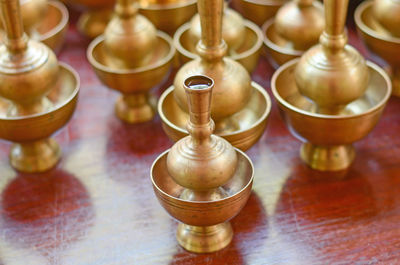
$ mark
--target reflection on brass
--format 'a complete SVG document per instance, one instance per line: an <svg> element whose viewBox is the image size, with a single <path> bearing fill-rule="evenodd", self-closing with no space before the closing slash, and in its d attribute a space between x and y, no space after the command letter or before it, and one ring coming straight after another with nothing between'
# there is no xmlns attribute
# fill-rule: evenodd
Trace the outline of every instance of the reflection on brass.
<svg viewBox="0 0 400 265"><path fill-rule="evenodd" d="M91 39L93 39L103 33L106 26L111 18L112 14L112 8L116 1L114 0L63 0L64 2L77 8L78 9L83 10L83 12L80 16L76 25L79 32L83 35Z"/></svg>
<svg viewBox="0 0 400 265"><path fill-rule="evenodd" d="M66 124L72 115L76 104L79 87L79 79L75 71L65 64L59 64L54 54L46 45L28 39L23 30L20 8L18 0L1 0L1 12L5 33L4 44L0 45L0 51L2 55L0 61L0 138L14 142L10 154L11 165L18 170L26 172L41 172L52 168L59 161L61 154L60 149L56 141L50 138L51 134Z"/></svg>
<svg viewBox="0 0 400 265"><path fill-rule="evenodd" d="M385 60L390 66L390 73L392 80L393 89L392 94L400 97L400 39L399 32L400 26L399 22L400 16L400 3L396 1L386 0L380 1L366 1L357 8L355 14L355 21L359 32L369 49Z"/></svg>
<svg viewBox="0 0 400 265"><path fill-rule="evenodd" d="M374 0L373 7L373 14L372 14L379 24L383 26L387 30L395 37L400 37L400 2L396 0Z"/></svg>
<svg viewBox="0 0 400 265"><path fill-rule="evenodd" d="M348 0L325 0L325 21L326 27L320 39L320 44L313 47L309 50L299 59L295 59L281 66L273 76L271 83L273 93L283 111L284 118L288 126L294 134L304 141L301 151L301 158L314 169L332 171L347 169L355 157L352 143L366 136L376 124L391 93L391 85L387 74L375 64L368 62L352 47L346 44L347 38L344 29Z"/></svg>
<svg viewBox="0 0 400 265"><path fill-rule="evenodd" d="M319 38L324 28L324 21L323 6L319 1L309 0L292 0L281 7L274 18L272 18L263 24L262 29L264 36L264 44L274 64L281 65L286 62L297 57L299 57L308 49L312 46L318 43Z"/></svg>
<svg viewBox="0 0 400 265"><path fill-rule="evenodd" d="M157 32L153 25L144 16L137 14L137 9L136 2L132 0L119 0L116 5L115 10L115 15L108 25L103 35L98 37L92 41L88 48L87 55L89 61L101 81L108 87L117 90L123 94L117 102L115 107L117 116L122 120L129 123L137 123L147 121L152 119L155 113L155 100L149 93L150 89L159 84L166 76L170 68L170 63L173 57L175 51L173 47L171 38L166 34L161 32Z"/></svg>
<svg viewBox="0 0 400 265"><path fill-rule="evenodd" d="M44 43L56 52L60 50L64 42L66 33L67 32L69 16L67 8L59 1L35 0L28 0L21 3L21 12L24 29L31 39L40 41Z"/></svg>
<svg viewBox="0 0 400 265"><path fill-rule="evenodd" d="M183 24L188 21L196 12L196 0L138 0L139 4L139 12L150 20L158 30L164 31L171 35ZM102 34L112 16L112 11L111 7L115 2L115 0L104 0L97 3L93 0L66 0L70 2L78 2L78 4L86 6L89 10L82 14L77 24L80 32L84 35L92 39Z"/></svg>
<svg viewBox="0 0 400 265"><path fill-rule="evenodd" d="M233 0L233 1L245 18L249 19L255 23L260 26L267 20L271 18L275 15L278 10L287 0Z"/></svg>
<svg viewBox="0 0 400 265"><path fill-rule="evenodd" d="M176 140L187 134L184 128L188 117L188 108L183 82L186 78L195 74L211 76L215 82L213 93L214 100L211 107L211 115L216 124L215 133L231 142L236 147L246 151L256 142L263 133L270 110L270 101L268 95L259 85L252 83L249 75L245 68L233 60L225 56L228 47L221 37L222 29L222 22L223 0L199 0L198 5L202 30L202 36L197 46L197 51L201 57L185 64L178 72L174 81L174 86L164 92L159 102L158 108L163 124L163 128L171 139Z"/></svg>
<svg viewBox="0 0 400 265"><path fill-rule="evenodd" d="M112 16L113 12L111 8L105 8L101 9L88 10L81 14L77 23L77 28L80 33L90 39L94 39L95 38L103 33L106 27Z"/></svg>
<svg viewBox="0 0 400 265"><path fill-rule="evenodd" d="M191 76L184 81L184 87L189 105L189 120L186 127L190 135L180 140L170 149L160 155L152 165L151 175L154 191L161 204L169 214L180 221L177 232L177 240L182 247L189 251L200 253L205 253L217 251L225 247L231 242L233 235L232 227L228 221L238 214L250 196L253 179L253 166L251 160L241 151L232 147L230 143L222 138L212 134L214 129L214 123L210 117L211 98L213 85L213 80L205 76Z"/></svg>
<svg viewBox="0 0 400 265"><path fill-rule="evenodd" d="M245 29L244 20L241 15L234 10L229 8L228 9L225 3L222 19L222 37L228 46L228 54L233 52L240 48L244 42L245 33ZM198 13L190 20L190 27L188 31L188 39L193 41L187 44L190 51L195 53L196 45L201 38L201 28L200 17Z"/></svg>
<svg viewBox="0 0 400 265"><path fill-rule="evenodd" d="M197 10L196 5L196 0L139 0L140 6L139 12L150 20L154 24L156 28L162 31L166 32L172 36L179 27L183 24L190 20Z"/></svg>
<svg viewBox="0 0 400 265"><path fill-rule="evenodd" d="M251 73L257 65L261 49L263 36L261 30L253 23L247 20L244 20L239 13L229 8L225 8L222 17L222 37L228 46L228 56L234 60L240 63ZM196 45L201 38L201 32L200 17L197 13L190 22L183 25L178 29L174 36L174 44L178 52L179 58L182 64L194 59L198 57L196 49Z"/></svg>

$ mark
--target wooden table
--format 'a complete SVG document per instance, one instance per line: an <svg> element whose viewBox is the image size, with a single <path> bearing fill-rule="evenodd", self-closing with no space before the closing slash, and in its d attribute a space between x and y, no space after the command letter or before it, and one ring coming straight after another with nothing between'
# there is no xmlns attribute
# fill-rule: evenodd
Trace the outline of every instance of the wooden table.
<svg viewBox="0 0 400 265"><path fill-rule="evenodd" d="M159 117L150 122L138 125L126 125L115 117L113 107L117 94L107 89L99 82L86 59L85 49L88 43L71 26L66 45L59 58L78 70L82 82L79 103L73 120L55 136L63 148L63 159L56 168L44 174L19 174L9 166L7 157L10 143L0 142L0 264L8 265L65 264L77 265L130 264L400 264L400 99L391 99L378 126L368 137L356 144L357 156L353 166L346 172L339 174L320 173L310 169L299 158L300 142L289 133L281 118L274 101L268 128L258 143L247 152L255 164L255 178L253 192L246 206L232 222L235 234L233 242L224 250L210 255L197 255L186 252L177 243L174 235L177 224L161 207L154 196L149 176L149 167L158 154L172 145L162 130ZM253 78L271 94L269 82L273 69L263 57ZM365 49L356 38L353 30L349 39L367 56Z"/></svg>

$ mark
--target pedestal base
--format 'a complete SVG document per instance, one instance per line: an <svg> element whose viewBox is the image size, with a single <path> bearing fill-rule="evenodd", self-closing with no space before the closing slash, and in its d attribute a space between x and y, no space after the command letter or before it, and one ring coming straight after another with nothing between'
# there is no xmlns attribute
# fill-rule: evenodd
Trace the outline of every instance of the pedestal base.
<svg viewBox="0 0 400 265"><path fill-rule="evenodd" d="M130 95L124 95L119 98L116 103L115 108L116 113L119 118L125 122L133 124L138 123L144 122L152 120L156 112L156 99L153 97L146 94L134 94Z"/></svg>
<svg viewBox="0 0 400 265"><path fill-rule="evenodd" d="M343 170L349 167L354 159L355 155L354 149L352 145L324 146L320 146L309 143L304 143L301 148L300 153L301 158L306 163L312 168L317 170L326 171L336 171Z"/></svg>
<svg viewBox="0 0 400 265"><path fill-rule="evenodd" d="M180 223L178 226L177 234L177 238L178 242L182 247L191 252L200 253L208 253L217 251L222 249L226 247L231 241L233 237L233 231L231 226L229 222L226 222L212 226L202 227L196 226L192 226Z"/></svg>
<svg viewBox="0 0 400 265"><path fill-rule="evenodd" d="M48 170L54 167L60 159L61 155L61 151L59 145L54 139L48 138L47 139L24 143L17 143L12 146L10 153L10 162L13 167L17 170L22 172L31 173L43 172Z"/></svg>

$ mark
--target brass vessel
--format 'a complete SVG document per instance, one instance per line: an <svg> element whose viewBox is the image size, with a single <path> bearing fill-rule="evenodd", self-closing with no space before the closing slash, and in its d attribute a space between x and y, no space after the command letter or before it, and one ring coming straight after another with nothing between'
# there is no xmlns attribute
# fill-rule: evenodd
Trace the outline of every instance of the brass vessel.
<svg viewBox="0 0 400 265"><path fill-rule="evenodd" d="M193 15L195 15L197 11L196 4L196 0L139 0L140 6L139 12L150 20L154 24L156 28L162 31L166 32L172 36L179 27L191 19Z"/></svg>
<svg viewBox="0 0 400 265"><path fill-rule="evenodd" d="M196 13L196 0L139 0L139 13L145 16L153 23L156 28L169 34L173 35L177 28L186 22ZM81 16L78 22L78 28L82 34L92 39L102 34L112 16L112 7L116 1L114 0L103 0L99 1L91 0L65 0L75 4L86 7L86 11Z"/></svg>
<svg viewBox="0 0 400 265"><path fill-rule="evenodd" d="M68 28L69 16L67 8L59 1L35 0L26 0L21 2L21 10L22 20L25 31L31 39L43 42L56 52L60 50L64 42L66 33Z"/></svg>
<svg viewBox="0 0 400 265"><path fill-rule="evenodd" d="M257 65L262 45L262 40L263 38L261 30L253 23L247 20L244 20L241 15L232 9L228 8L224 8L222 19L222 37L228 46L228 56L234 60L240 63L251 73ZM201 37L201 30L200 15L196 14L190 22L183 25L177 30L174 36L174 44L177 49L180 63L183 64L198 57L196 46Z"/></svg>
<svg viewBox="0 0 400 265"><path fill-rule="evenodd" d="M233 0L233 4L238 11L243 14L244 17L250 20L260 26L267 20L273 17L281 6L287 2L287 0Z"/></svg>
<svg viewBox="0 0 400 265"><path fill-rule="evenodd" d="M299 57L308 49L312 46L318 43L319 38L324 28L324 19L323 6L318 0L292 0L281 7L274 18L269 19L263 24L262 28L264 44L274 66L278 66L292 59Z"/></svg>
<svg viewBox="0 0 400 265"><path fill-rule="evenodd" d="M174 85L165 91L158 102L158 110L163 123L163 127L168 136L175 141L187 135L185 128L188 117L188 106L186 100L185 91L182 85L186 78L195 74L211 76L215 82L215 88L213 92L214 101L211 107L211 115L216 124L215 134L223 137L236 147L245 150L251 147L263 133L271 107L270 100L264 89L257 84L251 81L249 74L243 66L228 57L224 57L227 51L227 46L221 37L223 0L198 0L198 7L202 30L202 36L197 46L200 57L187 63L178 71L174 81Z"/></svg>
<svg viewBox="0 0 400 265"><path fill-rule="evenodd" d="M0 0L1 11L4 28L6 33L0 48L1 55L0 60L0 138L14 142L10 154L10 164L19 171L30 172L41 172L52 168L59 161L61 154L60 148L56 141L50 138L53 133L65 125L73 114L77 100L79 88L79 78L76 72L66 64L58 63L55 55L46 45L29 39L23 30L19 0Z"/></svg>
<svg viewBox="0 0 400 265"><path fill-rule="evenodd" d="M155 113L156 99L149 93L150 89L162 82L168 73L170 68L170 64L175 52L171 38L166 34L156 30L152 24L143 16L137 13L137 2L132 0L118 0L115 9L116 14L109 23L103 35L100 36L93 40L89 46L87 52L88 59L100 80L108 87L117 90L123 94L116 103L115 108L117 116L122 120L128 123L135 123L144 122L152 119Z"/></svg>
<svg viewBox="0 0 400 265"><path fill-rule="evenodd" d="M292 60L280 67L273 76L271 82L272 91L281 108L285 120L290 130L299 138L305 142L302 146L300 154L302 159L311 167L318 170L329 171L343 170L349 167L355 156L354 149L352 143L366 136L373 128L378 121L391 92L390 80L385 72L373 63L365 61L363 57L353 48L347 44L347 36L344 31L344 27L348 0L324 0L326 28L320 38L320 44L313 47L309 50L299 59Z"/></svg>
<svg viewBox="0 0 400 265"><path fill-rule="evenodd" d="M228 221L238 214L246 203L250 195L252 186L254 169L251 160L241 151L232 147L227 141L222 138L212 134L214 128L214 124L210 117L211 100L213 80L205 76L191 76L184 81L184 85L187 96L190 116L187 126L190 135L175 143L173 147L160 155L153 164L151 170L151 177L154 191L160 203L169 214L181 222L178 227L176 236L179 244L188 251L200 253L214 252L225 247L231 242L233 235L232 227Z"/></svg>
<svg viewBox="0 0 400 265"><path fill-rule="evenodd" d="M355 21L359 32L367 46L370 50L385 60L390 66L389 73L391 77L393 89L392 95L400 97L400 37L399 33L400 5L399 1L380 0L382 1L366 1L358 6L355 12Z"/></svg>

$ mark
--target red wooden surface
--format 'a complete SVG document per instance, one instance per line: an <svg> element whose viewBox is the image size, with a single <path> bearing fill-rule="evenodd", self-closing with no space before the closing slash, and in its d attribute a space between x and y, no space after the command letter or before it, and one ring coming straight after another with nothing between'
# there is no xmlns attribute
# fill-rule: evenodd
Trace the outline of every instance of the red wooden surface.
<svg viewBox="0 0 400 265"><path fill-rule="evenodd" d="M149 168L156 156L172 144L162 131L159 116L151 122L138 125L125 125L114 116L113 105L117 94L104 87L98 80L86 60L85 49L88 43L71 26L66 44L59 58L72 66L79 72L82 82L79 102L75 115L68 125L55 136L63 148L63 161L53 170L44 174L19 174L8 165L9 142L0 142L0 265L67 264L75 265L132 264L400 264L400 136L400 99L391 99L379 124L369 136L356 144L357 156L354 165L347 171L340 174L329 174L313 171L301 162L298 155L300 142L290 135L281 118L274 102L268 128L259 142L247 152L255 164L255 179L253 192L246 207L232 222L235 234L233 242L225 249L214 254L198 255L185 252L175 241L176 222L161 207L154 196L149 176ZM273 70L263 57L253 78L270 92L269 83ZM359 43L352 30L350 40L366 54L366 50Z"/></svg>

